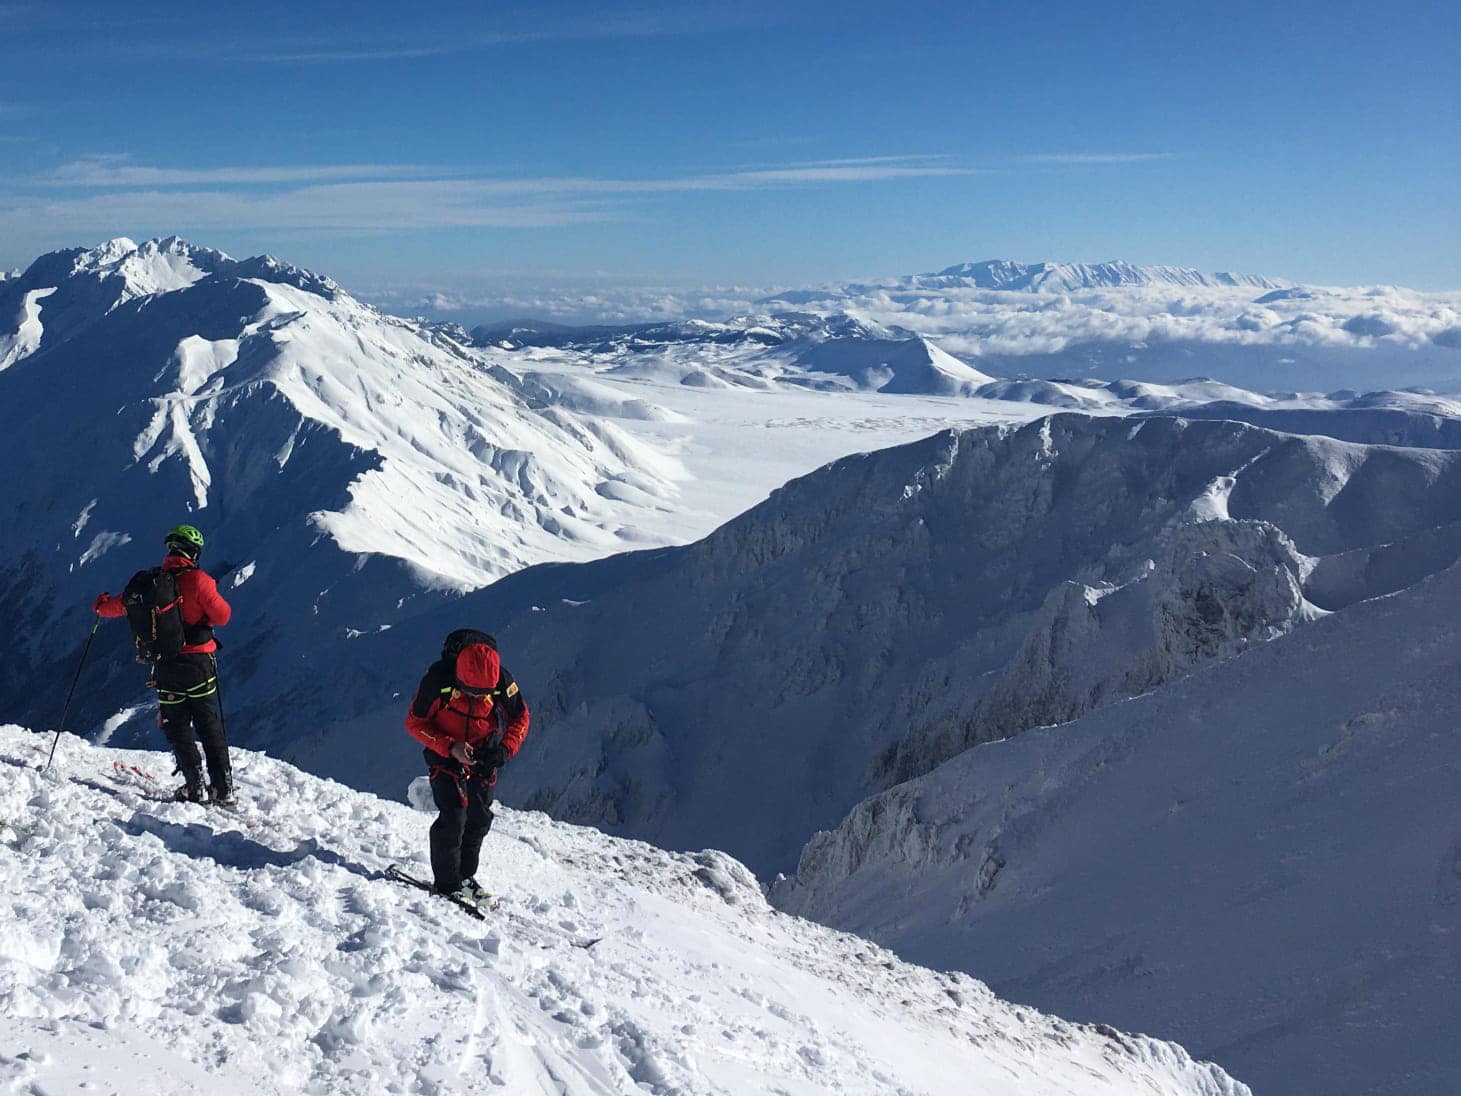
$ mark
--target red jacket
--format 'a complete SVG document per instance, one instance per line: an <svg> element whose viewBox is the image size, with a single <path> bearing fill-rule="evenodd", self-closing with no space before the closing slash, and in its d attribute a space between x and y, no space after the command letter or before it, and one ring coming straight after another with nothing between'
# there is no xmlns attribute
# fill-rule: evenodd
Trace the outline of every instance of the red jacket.
<svg viewBox="0 0 1461 1096"><path fill-rule="evenodd" d="M231 617L231 607L218 591L215 580L185 557L170 553L161 564L165 569L183 572L177 576L178 591L182 599L181 612L184 624L194 626L202 625L215 626L227 625ZM126 616L125 606L121 598L104 593L94 601L93 610L102 617L113 618ZM210 638L207 642L183 647L181 654L210 653L217 651L217 642Z"/></svg>
<svg viewBox="0 0 1461 1096"><path fill-rule="evenodd" d="M424 675L406 718L406 731L432 751L447 757L453 742L464 742L476 748L497 734L501 717L501 742L510 757L516 754L528 732L531 714L511 674L500 666L496 650L480 643L463 648L454 661L443 659L433 664ZM475 696L462 690L462 685L474 691L486 691L487 695Z"/></svg>

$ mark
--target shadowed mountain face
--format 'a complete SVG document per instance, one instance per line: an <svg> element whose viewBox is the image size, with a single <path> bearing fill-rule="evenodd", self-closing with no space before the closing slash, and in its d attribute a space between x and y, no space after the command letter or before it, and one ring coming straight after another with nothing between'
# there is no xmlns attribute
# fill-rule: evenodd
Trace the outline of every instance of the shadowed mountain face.
<svg viewBox="0 0 1461 1096"><path fill-rule="evenodd" d="M1154 418L1137 421L1061 415L1023 427L970 430L841 461L787 485L764 503L697 544L579 566L534 568L353 649L364 663L387 666L391 649L426 648L458 621L481 620L500 635L506 661L527 689L542 734L514 764L508 799L676 847L726 847L764 874L790 867L810 834L833 825L863 796L930 769L971 746L1060 720L1141 692L1449 563L1458 540L1436 533L1461 520L1461 453L1362 446L1283 434L1232 422ZM332 717L338 725L295 755L323 768L350 742L375 742L353 779L385 788L407 758L397 699L372 710L369 692ZM1323 576L1322 594L1308 595L1312 576ZM1364 560L1396 552L1386 567Z"/></svg>
<svg viewBox="0 0 1461 1096"><path fill-rule="evenodd" d="M975 749L860 804L838 826L809 842L794 878L773 888L773 901L787 910L878 940L911 960L942 968L977 970L1001 993L1075 1018L1097 1016L1184 1043L1251 1082L1256 1091L1298 1094L1453 1092L1461 1085L1452 1019L1461 1009L1461 966L1453 943L1461 929L1461 837L1454 808L1461 747L1455 724L1461 701L1461 566L1454 565L1390 597L1369 600L1135 700L1090 713L1074 722Z"/></svg>
<svg viewBox="0 0 1461 1096"><path fill-rule="evenodd" d="M596 409L610 406L657 422L655 407L589 400L581 417L535 373L514 374L436 330L382 316L322 277L265 258L243 262L175 241L49 255L1 287L13 359L0 378L11 443L15 522L0 534L0 598L19 632L0 674L0 699L37 724L55 717L55 703L32 683L67 676L87 632L90 598L156 561L159 546L136 541L195 517L231 558L206 557L247 626L225 633L230 708L239 740L297 756L325 773L395 794L416 761L399 719L419 666L446 631L470 622L502 632L545 732L520 761L509 797L679 846L726 845L766 872L791 866L804 840L868 794L933 767L964 749L1139 693L1357 599L1403 587L1455 558L1455 455L1296 437L1233 423L1055 417L1025 428L982 428L838 462L779 491L766 503L692 547L523 573L466 602L458 594L539 559L587 559L644 542L674 504L678 466ZM733 348L734 368L697 370L711 402L759 378L756 399L772 404L779 383L851 392L979 392L994 384L911 333L845 316L797 314ZM148 700L119 624L102 632L73 726L87 729ZM1236 395L1225 385L1049 384L1040 391L1146 409ZM1445 444L1423 397L1394 397L1371 424L1387 440ZM603 385L646 380L609 355Z"/></svg>

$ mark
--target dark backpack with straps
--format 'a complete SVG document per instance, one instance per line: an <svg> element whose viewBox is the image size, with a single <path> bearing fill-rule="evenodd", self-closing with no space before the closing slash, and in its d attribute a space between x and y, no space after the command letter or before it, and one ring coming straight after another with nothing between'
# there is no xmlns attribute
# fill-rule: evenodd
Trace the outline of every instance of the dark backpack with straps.
<svg viewBox="0 0 1461 1096"><path fill-rule="evenodd" d="M174 570L159 567L137 572L129 581L122 594L122 599L137 650L137 661L152 662L179 654L188 642L188 630L182 618L182 599L177 580L182 571L190 568Z"/></svg>
<svg viewBox="0 0 1461 1096"><path fill-rule="evenodd" d="M497 645L495 638L489 634L475 629L465 628L452 631L443 642L442 658L450 664L454 664L457 655L468 646L482 643L496 651Z"/></svg>

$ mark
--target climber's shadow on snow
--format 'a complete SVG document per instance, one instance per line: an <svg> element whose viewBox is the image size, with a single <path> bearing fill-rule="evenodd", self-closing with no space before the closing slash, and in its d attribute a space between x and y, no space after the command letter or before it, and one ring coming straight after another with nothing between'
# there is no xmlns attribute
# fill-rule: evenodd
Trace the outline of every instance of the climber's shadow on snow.
<svg viewBox="0 0 1461 1096"><path fill-rule="evenodd" d="M299 841L292 850L277 850L233 830L217 830L204 823L176 823L139 813L117 823L120 829L132 836L152 835L158 837L171 851L194 859L212 861L222 866L247 870L268 867L291 867L309 858L337 866L368 879L374 879L376 874L346 859L336 852L323 846L315 838Z"/></svg>

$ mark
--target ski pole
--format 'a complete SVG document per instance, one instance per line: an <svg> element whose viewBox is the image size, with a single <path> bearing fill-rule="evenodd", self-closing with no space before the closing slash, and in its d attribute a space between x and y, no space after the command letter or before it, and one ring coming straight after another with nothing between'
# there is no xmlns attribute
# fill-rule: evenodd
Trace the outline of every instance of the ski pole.
<svg viewBox="0 0 1461 1096"><path fill-rule="evenodd" d="M53 760L60 737L63 732L67 715L91 646L99 626L101 617L98 613L81 655L72 684L68 693L48 759L43 771L48 770Z"/></svg>

